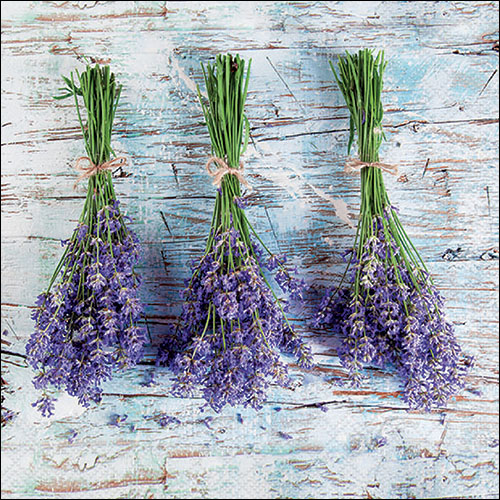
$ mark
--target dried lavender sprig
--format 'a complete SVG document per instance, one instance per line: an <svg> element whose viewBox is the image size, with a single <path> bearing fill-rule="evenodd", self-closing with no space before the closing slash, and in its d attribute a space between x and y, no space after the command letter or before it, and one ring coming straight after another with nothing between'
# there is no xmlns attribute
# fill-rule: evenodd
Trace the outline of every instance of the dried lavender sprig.
<svg viewBox="0 0 500 500"><path fill-rule="evenodd" d="M160 350L158 363L170 365L176 375L174 393L183 396L190 395L197 387L201 388L207 406L219 411L226 405L244 404L259 409L265 400L267 388L271 382L286 386L289 382L287 367L280 359L279 350L293 352L301 366L308 367L313 363L310 349L294 331L285 314L286 303L275 294L266 277L267 272L275 272L275 278L281 289L295 298L301 298L306 283L297 279L286 265L286 256L272 255L249 222L245 213L239 178L231 173L223 177L217 192L211 227L204 255L192 263L192 275L183 293L184 303L180 321L173 335L167 338ZM240 158L248 142L249 127L244 108L248 85L250 63L245 74L245 63L239 56L219 55L214 65L203 67L208 98L207 104L198 92L212 143L212 154L222 159L232 168L239 168Z"/></svg>
<svg viewBox="0 0 500 500"><path fill-rule="evenodd" d="M28 363L37 371L33 384L42 391L41 397L34 405L47 417L53 413L55 399L48 388L64 389L84 406L100 401L103 382L111 377L113 370L135 365L141 357L145 338L143 328L137 324L142 314L142 305L138 297L139 277L134 269L140 250L137 237L127 226L115 194L110 170L98 171L89 178L86 199L79 221L69 240L61 242L65 249L45 292L39 295L32 316L35 322L35 329L26 346ZM61 98L74 97L89 160L95 165L101 165L109 160L112 154L111 141L112 126L121 90L108 66L102 68L97 65L77 74L78 86L72 75L64 80L67 86ZM87 116L84 124L78 97L82 97Z"/></svg>
<svg viewBox="0 0 500 500"><path fill-rule="evenodd" d="M341 362L347 368L351 382L360 383L363 364L370 363L381 366L395 364L402 378L403 388L402 398L413 408L429 409L442 405L463 386L464 376L472 367L472 359L462 354L455 338L452 325L445 318L443 302L421 257L402 226L396 208L391 204L384 183L381 169L366 165L361 170L361 207L354 247L350 253L346 270L349 286L332 288L323 298L315 323L329 326L334 331L343 335L343 343L339 351ZM358 156L363 163L371 164L379 162L379 149L384 137L382 126L383 110L381 100L384 70L386 66L382 51L374 58L371 50L361 50L356 54L338 58L339 76L330 62L332 70L350 112L349 152L357 133Z"/></svg>

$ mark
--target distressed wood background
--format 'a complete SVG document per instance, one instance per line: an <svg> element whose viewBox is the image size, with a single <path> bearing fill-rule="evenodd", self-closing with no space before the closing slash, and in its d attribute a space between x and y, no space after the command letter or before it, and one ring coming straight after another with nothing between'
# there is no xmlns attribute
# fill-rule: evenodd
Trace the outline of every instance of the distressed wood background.
<svg viewBox="0 0 500 500"><path fill-rule="evenodd" d="M10 343L1 359L11 391L5 403L19 415L2 430L2 498L325 498L344 497L391 498L459 497L496 498L499 484L498 325L498 2L59 2L2 2L2 85L1 322ZM292 367L295 390L272 389L262 412L230 407L219 414L199 412L200 400L169 397L171 373L151 366L156 346L180 310L179 290L187 273L186 260L200 254L209 225L215 193L203 168L210 144L194 88L201 79L200 64L227 50L253 60L247 107L252 140L245 158L249 180L255 189L248 215L272 249L287 252L312 287L307 302L294 305L292 318L313 347L318 368L308 373ZM347 113L327 62L342 53L365 47L385 49L388 64L385 81L385 128L389 140L382 146L381 157L399 165L400 177L386 179L391 198L400 207L403 223L427 262L445 298L461 344L478 359L464 391L445 409L428 413L408 412L398 396L398 380L391 371L374 370L360 391L339 387L335 380L343 375L335 350L336 340L308 324L324 288L337 281L342 270L341 253L352 243L359 200L359 179L342 173L348 135ZM129 176L115 179L116 190L144 245L142 294L152 341L146 361L106 385L102 405L85 411L68 398L61 397L53 420L42 419L29 404L36 398L22 354L31 329L30 312L36 295L43 290L61 253L60 240L69 236L83 207L84 187L72 191L75 174L70 165L85 152L72 102L52 100L64 74L83 66L82 56L111 65L124 86L113 139L116 152L130 157ZM180 420L161 428L157 417L163 412Z"/></svg>

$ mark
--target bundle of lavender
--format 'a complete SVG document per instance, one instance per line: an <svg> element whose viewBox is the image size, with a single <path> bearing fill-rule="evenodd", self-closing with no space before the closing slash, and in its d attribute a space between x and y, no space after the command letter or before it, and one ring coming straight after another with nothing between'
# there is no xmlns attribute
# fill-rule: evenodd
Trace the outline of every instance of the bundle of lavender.
<svg viewBox="0 0 500 500"><path fill-rule="evenodd" d="M64 388L69 395L77 397L80 404L87 407L91 401L100 402L102 392L101 384L111 377L113 370L135 365L141 357L145 339L143 328L137 324L142 314L142 305L138 297L139 276L133 271L139 255L139 245L136 235L127 227L126 218L121 213L113 186L111 170L125 162L124 158L109 159L115 155L111 147L112 126L121 91L109 67L87 66L83 73L76 72L77 83L71 73L70 78L63 78L66 84L59 99L74 97L75 104L84 139L87 157L78 158L76 167L81 173L79 180L88 179L87 196L78 224L69 240L62 241L64 252L44 293L39 295L32 316L35 322L35 329L26 346L27 359L37 373L33 381L35 387L43 393L34 405L47 417L53 413L55 399L48 388L60 389ZM87 114L86 123L83 122L79 101L81 96Z"/></svg>
<svg viewBox="0 0 500 500"><path fill-rule="evenodd" d="M381 101L382 77L386 65L382 51L374 58L371 50L360 50L357 55L347 54L339 59L339 76L331 63L334 75L350 112L350 126L349 153L356 131L359 159L349 161L345 170L357 172L361 175L361 208L354 247L345 256L348 263L342 282L347 278L349 286L340 285L329 290L323 299L316 317L316 324L326 326L344 337L339 352L341 362L348 371L350 380L356 385L360 383L363 364L368 363L378 366L395 365L402 379L402 398L412 408L429 410L435 406L445 405L449 398L463 386L464 376L472 365L472 358L463 355L454 335L453 326L445 317L442 299L426 267L399 220L397 208L391 204L383 181L382 170L392 172L394 167L379 162L379 148L384 138L382 127L383 110Z"/></svg>
<svg viewBox="0 0 500 500"><path fill-rule="evenodd" d="M263 270L275 271L275 278L281 289L293 298L301 298L305 283L297 280L285 265L287 257L273 255L266 247L249 222L244 210L246 201L241 192L241 182L246 185L240 156L246 148L250 128L244 110L249 78L250 62L245 73L245 62L237 55L233 57L229 55L217 55L215 64L203 69L208 99L206 104L198 88L200 101L211 139L213 156L207 161L207 171L213 177L217 192L211 227L204 255L191 263L192 274L183 293L184 302L181 317L174 335L166 339L159 352L158 363L170 365L176 375L173 392L181 396L191 395L196 386L200 386L207 405L218 411L227 404L232 405L240 404L259 409L265 400L267 388L271 382L284 386L289 384L288 368L280 359L280 350L293 353L301 366L308 367L312 364L310 350L294 331L285 314L286 303L273 292Z"/></svg>

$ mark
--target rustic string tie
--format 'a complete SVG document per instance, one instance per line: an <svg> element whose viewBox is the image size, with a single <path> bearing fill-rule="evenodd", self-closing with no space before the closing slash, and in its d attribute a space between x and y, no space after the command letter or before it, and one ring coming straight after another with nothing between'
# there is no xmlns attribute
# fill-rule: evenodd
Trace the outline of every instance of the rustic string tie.
<svg viewBox="0 0 500 500"><path fill-rule="evenodd" d="M86 156L82 156L75 161L74 169L80 172L80 175L75 182L74 188L83 180L91 177L102 171L114 170L115 169L127 165L127 159L124 157L117 157L108 161L98 165L94 164L90 158ZM84 165L85 162L88 165Z"/></svg>
<svg viewBox="0 0 500 500"><path fill-rule="evenodd" d="M220 158L215 156L211 156L207 161L206 165L206 169L208 173L213 179L213 184L218 188L220 188L222 180L225 175L231 174L235 176L239 181L251 191L253 189L245 178L243 174L244 168L243 162L241 160L238 168L233 168L228 165L224 160ZM211 167L212 163L216 163L217 167L214 171Z"/></svg>
<svg viewBox="0 0 500 500"><path fill-rule="evenodd" d="M367 167L379 168L381 170L392 175L398 175L398 169L397 165L393 165L379 162L364 162L357 158L353 158L348 160L345 164L344 171L349 174L360 172L362 168Z"/></svg>

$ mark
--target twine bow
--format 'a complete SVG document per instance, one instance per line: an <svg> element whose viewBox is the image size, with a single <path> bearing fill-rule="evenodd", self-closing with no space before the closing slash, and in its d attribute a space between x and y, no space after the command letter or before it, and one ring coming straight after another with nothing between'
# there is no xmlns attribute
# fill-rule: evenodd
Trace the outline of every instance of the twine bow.
<svg viewBox="0 0 500 500"><path fill-rule="evenodd" d="M76 189L77 184L83 180L89 178L98 173L102 171L111 170L123 166L127 164L127 159L124 157L117 157L101 164L95 165L90 158L86 156L82 156L75 161L74 169L80 172L80 175L75 182L74 187ZM81 164L87 161L87 167Z"/></svg>
<svg viewBox="0 0 500 500"><path fill-rule="evenodd" d="M213 184L218 188L220 188L222 180L225 175L231 174L235 176L240 182L250 190L252 190L250 185L243 175L244 167L243 162L240 161L240 165L239 168L233 168L228 165L224 160L220 158L215 156L211 156L207 161L206 165L206 169L208 173L213 179ZM212 162L217 164L216 170L212 170L211 168Z"/></svg>
<svg viewBox="0 0 500 500"><path fill-rule="evenodd" d="M362 168L367 167L379 168L379 169L392 175L398 175L398 169L397 165L393 165L379 162L364 162L359 159L355 158L351 158L345 163L344 172L350 174L359 172Z"/></svg>

